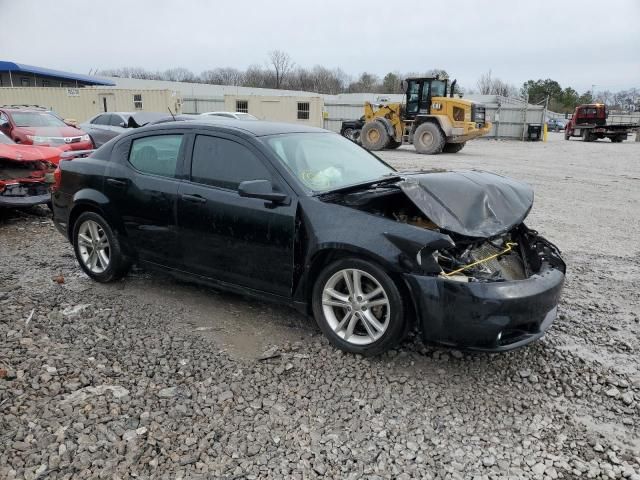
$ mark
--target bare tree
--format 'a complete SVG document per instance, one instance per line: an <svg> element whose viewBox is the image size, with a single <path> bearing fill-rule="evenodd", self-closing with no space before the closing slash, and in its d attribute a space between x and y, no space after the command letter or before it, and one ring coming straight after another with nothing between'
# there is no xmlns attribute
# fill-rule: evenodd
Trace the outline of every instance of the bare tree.
<svg viewBox="0 0 640 480"><path fill-rule="evenodd" d="M216 68L212 70L208 70L201 73L200 78L205 83L219 85L230 85L235 86L242 85L244 77L244 73L237 69L229 67L224 68Z"/></svg>
<svg viewBox="0 0 640 480"><path fill-rule="evenodd" d="M493 78L491 69L489 71L481 75L477 82L478 93L485 95L499 95L507 97L513 97L518 96L518 91L516 87L503 81L498 78Z"/></svg>
<svg viewBox="0 0 640 480"><path fill-rule="evenodd" d="M289 73L293 70L295 64L287 53L279 50L274 50L269 53L269 63L271 67L273 67L275 79L275 88L280 89Z"/></svg>
<svg viewBox="0 0 640 480"><path fill-rule="evenodd" d="M163 74L163 79L171 81L184 82L190 82L197 83L197 79L195 75L189 70L185 68L181 67L177 67L170 69L166 70Z"/></svg>

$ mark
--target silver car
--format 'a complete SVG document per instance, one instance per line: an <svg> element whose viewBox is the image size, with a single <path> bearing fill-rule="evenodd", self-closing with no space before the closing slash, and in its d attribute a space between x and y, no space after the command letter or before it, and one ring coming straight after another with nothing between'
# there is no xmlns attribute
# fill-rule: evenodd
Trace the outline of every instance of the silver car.
<svg viewBox="0 0 640 480"><path fill-rule="evenodd" d="M91 138L95 148L98 148L108 141L125 132L132 128L137 128L167 117L167 113L143 112L105 112L94 116L84 123L80 124L79 128L85 131Z"/></svg>

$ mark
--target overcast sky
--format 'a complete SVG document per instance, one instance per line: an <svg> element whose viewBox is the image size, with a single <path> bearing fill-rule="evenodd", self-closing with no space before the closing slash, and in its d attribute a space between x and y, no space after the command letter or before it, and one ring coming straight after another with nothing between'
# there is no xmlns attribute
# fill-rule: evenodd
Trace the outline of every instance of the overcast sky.
<svg viewBox="0 0 640 480"><path fill-rule="evenodd" d="M182 66L196 72L221 66L244 68L251 64L264 64L268 50L279 49L287 52L299 66L311 67L317 64L340 68L354 77L364 70L383 76L388 71L413 72L437 68L445 69L465 87L475 88L477 77L491 68L493 75L519 87L526 79L551 78L582 92L597 84L596 90L616 90L640 86L640 0L474 1L315 0L223 1L187 0L78 0L72 1L0 0L0 17L2 28L0 59L83 73L95 68L103 69L127 66L138 66L153 70Z"/></svg>

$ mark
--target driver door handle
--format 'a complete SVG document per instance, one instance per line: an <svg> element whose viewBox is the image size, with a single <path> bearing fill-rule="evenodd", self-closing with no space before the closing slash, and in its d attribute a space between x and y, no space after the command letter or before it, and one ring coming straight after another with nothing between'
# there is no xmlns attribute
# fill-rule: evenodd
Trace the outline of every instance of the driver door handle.
<svg viewBox="0 0 640 480"><path fill-rule="evenodd" d="M207 202L206 198L196 194L181 194L181 199L188 202L195 203L205 203Z"/></svg>

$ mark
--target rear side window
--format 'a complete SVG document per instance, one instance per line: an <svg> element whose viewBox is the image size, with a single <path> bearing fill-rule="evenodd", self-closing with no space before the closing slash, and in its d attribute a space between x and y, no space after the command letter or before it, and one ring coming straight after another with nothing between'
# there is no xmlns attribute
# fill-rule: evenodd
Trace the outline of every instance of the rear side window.
<svg viewBox="0 0 640 480"><path fill-rule="evenodd" d="M272 176L261 160L248 148L236 142L223 138L198 135L195 141L191 171L191 179L195 182L228 189L236 190L239 184L244 181L261 179L272 180Z"/></svg>
<svg viewBox="0 0 640 480"><path fill-rule="evenodd" d="M129 162L138 170L145 173L167 177L174 177L176 172L176 167L184 135L176 134L159 135L133 139L129 156Z"/></svg>

